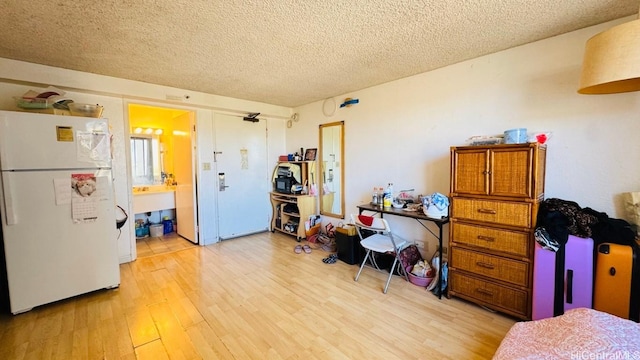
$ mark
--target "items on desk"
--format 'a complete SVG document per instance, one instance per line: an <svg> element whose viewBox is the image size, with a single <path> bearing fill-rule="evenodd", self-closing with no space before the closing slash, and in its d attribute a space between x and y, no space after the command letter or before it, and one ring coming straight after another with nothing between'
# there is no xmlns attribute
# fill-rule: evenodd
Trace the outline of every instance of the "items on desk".
<svg viewBox="0 0 640 360"><path fill-rule="evenodd" d="M371 205L377 206L379 201L378 199L379 197L378 189L379 188L375 187L373 189Z"/></svg>
<svg viewBox="0 0 640 360"><path fill-rule="evenodd" d="M400 200L396 198L394 198L392 204L393 208L400 209L404 208L405 207L405 203Z"/></svg>
<svg viewBox="0 0 640 360"><path fill-rule="evenodd" d="M423 212L427 216L434 218L439 218L448 217L449 201L448 197L440 193L437 192L427 196L422 197Z"/></svg>
<svg viewBox="0 0 640 360"><path fill-rule="evenodd" d="M386 208L390 208L392 207L393 197L393 183L388 183L388 185L384 192L383 197L383 207Z"/></svg>
<svg viewBox="0 0 640 360"><path fill-rule="evenodd" d="M391 208L392 207L398 209L406 208L408 204L414 203L415 201L413 193L416 190L412 189L401 190L396 194L394 194L393 189L393 183L389 183L386 190L382 187L377 187L377 186L373 188L372 197L370 204L374 206L378 206L382 207ZM388 200L390 195L390 203L384 204L385 194Z"/></svg>
<svg viewBox="0 0 640 360"><path fill-rule="evenodd" d="M395 199L406 204L411 203L413 203L415 199L414 198L413 192L416 191L413 189L408 189L404 190L400 190L397 197Z"/></svg>

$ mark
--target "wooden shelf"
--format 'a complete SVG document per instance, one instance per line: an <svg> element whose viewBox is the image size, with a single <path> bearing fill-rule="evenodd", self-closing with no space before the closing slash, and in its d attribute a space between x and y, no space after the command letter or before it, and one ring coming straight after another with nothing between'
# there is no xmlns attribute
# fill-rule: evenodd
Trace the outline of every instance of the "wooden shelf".
<svg viewBox="0 0 640 360"><path fill-rule="evenodd" d="M271 231L279 231L296 237L297 241L306 238L306 234L304 224L307 219L316 213L316 197L308 195L291 195L272 192L270 195L270 200L272 205L273 213L271 224ZM297 213L284 210L284 206L294 204L299 209ZM290 224L297 224L294 231L288 230Z"/></svg>

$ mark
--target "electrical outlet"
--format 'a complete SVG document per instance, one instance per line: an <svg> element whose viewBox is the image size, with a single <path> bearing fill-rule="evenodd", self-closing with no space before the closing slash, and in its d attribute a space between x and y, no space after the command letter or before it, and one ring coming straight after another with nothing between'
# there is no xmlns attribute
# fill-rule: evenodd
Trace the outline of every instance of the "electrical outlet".
<svg viewBox="0 0 640 360"><path fill-rule="evenodd" d="M446 255L448 251L447 252L448 248L447 247L443 247L443 255Z"/></svg>

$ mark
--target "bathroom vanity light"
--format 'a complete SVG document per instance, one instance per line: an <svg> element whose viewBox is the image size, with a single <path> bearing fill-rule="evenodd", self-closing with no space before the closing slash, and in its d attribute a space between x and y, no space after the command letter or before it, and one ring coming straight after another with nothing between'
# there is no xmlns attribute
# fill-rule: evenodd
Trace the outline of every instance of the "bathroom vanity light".
<svg viewBox="0 0 640 360"><path fill-rule="evenodd" d="M159 135L163 134L163 129L155 128L147 128L137 127L133 129L133 133L136 134L145 134L150 135L152 134Z"/></svg>

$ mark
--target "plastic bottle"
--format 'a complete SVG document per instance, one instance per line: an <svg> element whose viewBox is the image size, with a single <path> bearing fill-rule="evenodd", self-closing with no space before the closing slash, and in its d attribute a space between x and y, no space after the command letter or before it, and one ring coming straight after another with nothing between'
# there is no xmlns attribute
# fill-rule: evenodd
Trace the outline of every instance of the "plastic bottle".
<svg viewBox="0 0 640 360"><path fill-rule="evenodd" d="M392 205L393 184L389 183L386 190L384 191L383 200L383 207L386 208L390 208Z"/></svg>
<svg viewBox="0 0 640 360"><path fill-rule="evenodd" d="M376 187L373 188L372 201L372 205L376 206L378 203L378 188Z"/></svg>

